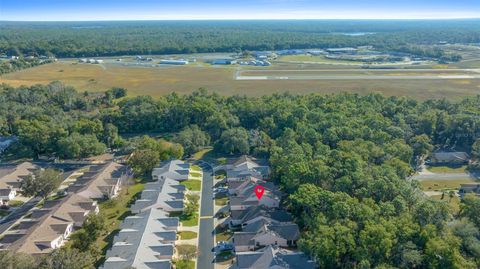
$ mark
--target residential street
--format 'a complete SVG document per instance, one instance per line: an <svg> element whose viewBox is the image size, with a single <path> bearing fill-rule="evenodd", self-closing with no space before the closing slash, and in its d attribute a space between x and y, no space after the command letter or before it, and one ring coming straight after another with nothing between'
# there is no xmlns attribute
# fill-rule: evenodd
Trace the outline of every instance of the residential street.
<svg viewBox="0 0 480 269"><path fill-rule="evenodd" d="M213 188L213 183L212 168L208 165L202 163L203 175L201 203L200 214L199 237L199 242L198 247L199 253L196 269L213 269L214 265L213 261L214 257L212 250L214 246L214 222L213 215L214 211Z"/></svg>

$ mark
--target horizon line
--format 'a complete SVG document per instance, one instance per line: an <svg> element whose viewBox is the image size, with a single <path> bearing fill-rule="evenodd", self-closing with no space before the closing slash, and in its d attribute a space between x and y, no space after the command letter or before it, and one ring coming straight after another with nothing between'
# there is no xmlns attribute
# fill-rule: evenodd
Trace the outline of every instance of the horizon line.
<svg viewBox="0 0 480 269"><path fill-rule="evenodd" d="M205 18L185 19L102 19L70 20L4 20L0 20L0 22L119 22L123 21L124 22L157 21L331 21L354 20L360 20L367 21L371 20L382 21L395 21L399 20L404 21L423 21L446 20L480 20L480 17L458 17L454 18L448 17L444 17L434 18L427 17L423 18L395 18L391 19L383 18L326 18L287 18L283 19L271 18L234 18L236 19L228 18Z"/></svg>

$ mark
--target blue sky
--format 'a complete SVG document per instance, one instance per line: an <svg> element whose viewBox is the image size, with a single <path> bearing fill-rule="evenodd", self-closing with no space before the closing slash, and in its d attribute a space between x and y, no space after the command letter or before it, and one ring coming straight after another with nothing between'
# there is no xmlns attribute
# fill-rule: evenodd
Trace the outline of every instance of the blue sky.
<svg viewBox="0 0 480 269"><path fill-rule="evenodd" d="M328 0L239 0L235 1L225 0L204 0L200 1L186 0L176 0L172 1L160 0L0 0L0 20L54 21L89 20L148 20L203 19L359 19L424 19L447 18L480 18L480 0Z"/></svg>

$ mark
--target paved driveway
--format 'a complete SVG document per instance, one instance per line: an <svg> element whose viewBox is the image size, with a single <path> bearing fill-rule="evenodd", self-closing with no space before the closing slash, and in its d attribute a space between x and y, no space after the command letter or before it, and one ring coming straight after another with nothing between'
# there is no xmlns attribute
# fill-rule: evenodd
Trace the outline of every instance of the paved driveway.
<svg viewBox="0 0 480 269"><path fill-rule="evenodd" d="M200 221L199 230L199 255L197 261L196 269L214 269L214 255L212 251L214 244L214 222L213 215L214 211L213 188L213 183L212 168L206 164L200 165L203 170L202 195L201 196Z"/></svg>

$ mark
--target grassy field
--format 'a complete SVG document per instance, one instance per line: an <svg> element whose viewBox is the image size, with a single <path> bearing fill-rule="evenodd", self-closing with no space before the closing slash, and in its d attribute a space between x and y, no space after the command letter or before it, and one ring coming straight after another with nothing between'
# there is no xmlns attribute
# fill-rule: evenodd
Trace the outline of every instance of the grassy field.
<svg viewBox="0 0 480 269"><path fill-rule="evenodd" d="M461 166L452 167L448 166L429 166L427 169L432 172L435 173L464 173L466 170L467 166L465 165Z"/></svg>
<svg viewBox="0 0 480 269"><path fill-rule="evenodd" d="M447 190L458 189L460 186L460 184L472 183L476 183L473 179L469 178L468 178L463 179L441 180L424 180L420 181L420 185L423 191L436 191Z"/></svg>
<svg viewBox="0 0 480 269"><path fill-rule="evenodd" d="M43 84L58 80L75 87L80 91L103 91L114 86L127 88L130 96L142 95L161 96L173 92L185 94L202 87L222 95L240 95L257 96L288 91L299 94L316 93L330 94L340 92L355 92L361 94L366 94L371 92L380 93L389 96L394 95L409 96L422 100L430 98L458 98L477 94L480 89L480 84L478 80L468 79L446 80L283 80L245 81L233 80L237 67L209 66L205 67L197 66L172 66L151 68L147 67L125 66L110 64L95 65L87 64L78 64L73 61L60 61L55 63L40 66L0 76L0 83L6 83L13 86ZM273 67L280 69L302 69L323 68L319 65L297 64L283 64ZM331 69L335 65L324 65Z"/></svg>
<svg viewBox="0 0 480 269"><path fill-rule="evenodd" d="M181 184L185 186L188 190L193 191L200 191L201 189L201 181L199 180L189 179L191 180L184 181L179 184Z"/></svg>

